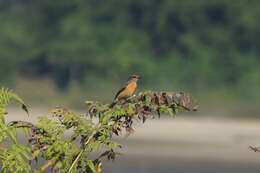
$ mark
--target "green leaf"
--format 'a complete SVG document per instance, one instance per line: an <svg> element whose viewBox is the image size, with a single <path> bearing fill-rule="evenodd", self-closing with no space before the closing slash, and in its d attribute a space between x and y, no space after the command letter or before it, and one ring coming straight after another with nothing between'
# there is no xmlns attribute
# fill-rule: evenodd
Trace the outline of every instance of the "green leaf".
<svg viewBox="0 0 260 173"><path fill-rule="evenodd" d="M27 107L25 103L17 94L16 95L13 91L6 88L1 88L0 91L0 106L3 107L7 106L10 102L12 100L14 100L21 104L23 110L29 115L28 106Z"/></svg>
<svg viewBox="0 0 260 173"><path fill-rule="evenodd" d="M93 164L92 160L87 160L87 163L89 167L93 173L96 173L96 171L94 163Z"/></svg>
<svg viewBox="0 0 260 173"><path fill-rule="evenodd" d="M10 137L13 142L13 143L17 144L18 143L17 138L16 130L11 128L10 128L6 131L9 137Z"/></svg>

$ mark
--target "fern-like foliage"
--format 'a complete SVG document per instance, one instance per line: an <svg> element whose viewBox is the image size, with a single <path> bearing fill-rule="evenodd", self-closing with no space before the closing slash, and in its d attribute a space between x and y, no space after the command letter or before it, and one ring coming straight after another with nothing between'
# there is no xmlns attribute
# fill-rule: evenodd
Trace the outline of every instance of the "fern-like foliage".
<svg viewBox="0 0 260 173"><path fill-rule="evenodd" d="M13 121L6 124L5 121L1 121L0 126L1 130L0 137L0 144L12 144L0 147L0 164L3 172L15 172L19 173L26 172L35 172L40 173L49 170L62 173L100 173L102 169L102 159L105 158L114 160L119 153L117 151L122 146L113 140L113 136L117 136L125 134L130 134L134 131L133 124L140 122L144 122L148 119L167 114L174 117L176 113L183 111L193 111L198 108L189 94L173 92L158 92L148 91L142 92L126 100L122 100L111 108L109 105L94 101L87 101L86 104L87 109L85 114L79 114L71 111L65 108L59 107L52 109L47 116L40 117L39 121L35 125L29 122L19 121ZM13 98L23 105L25 105L23 101L11 91L6 89L2 89L1 106L5 113L5 108ZM21 128L29 131L28 143L21 145L16 138L16 130ZM2 113L3 119L7 114Z"/></svg>
<svg viewBox="0 0 260 173"><path fill-rule="evenodd" d="M12 101L15 101L19 103L19 105L20 103L22 108L28 115L29 111L28 113L28 108L25 104L23 100L16 94L11 90L3 87L0 90L0 113L6 113L6 110L5 109L8 104Z"/></svg>
<svg viewBox="0 0 260 173"><path fill-rule="evenodd" d="M5 88L1 88L0 91L0 158L1 172L5 173L10 172L14 173L27 172L31 170L31 167L28 162L31 158L31 148L28 146L20 144L18 141L16 133L17 133L15 128L7 125L6 123L5 116L7 115L7 111L6 108L11 101L13 100L21 104L22 108L28 113L28 109L23 101L20 97L10 90Z"/></svg>

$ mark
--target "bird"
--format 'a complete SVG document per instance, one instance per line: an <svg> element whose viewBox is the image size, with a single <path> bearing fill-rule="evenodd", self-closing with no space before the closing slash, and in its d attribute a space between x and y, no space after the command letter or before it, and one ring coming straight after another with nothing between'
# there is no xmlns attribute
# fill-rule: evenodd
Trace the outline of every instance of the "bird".
<svg viewBox="0 0 260 173"><path fill-rule="evenodd" d="M140 77L141 76L133 74L135 75L131 75L128 79L126 83L116 94L113 101L110 105L109 107L112 108L118 101L126 99L132 96L135 92L137 88L137 83L140 78Z"/></svg>

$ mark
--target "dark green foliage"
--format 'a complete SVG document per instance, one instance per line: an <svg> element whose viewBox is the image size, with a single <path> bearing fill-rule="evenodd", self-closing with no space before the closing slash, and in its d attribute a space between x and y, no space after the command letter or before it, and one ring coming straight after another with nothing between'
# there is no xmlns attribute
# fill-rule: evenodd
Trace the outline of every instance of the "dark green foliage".
<svg viewBox="0 0 260 173"><path fill-rule="evenodd" d="M0 90L0 105L1 110L0 114L1 118L0 125L0 162L3 172L15 172L19 173L28 172L35 172L39 173L50 169L54 172L57 171L63 173L92 173L90 172L100 173L102 164L101 159L106 158L113 161L119 153L117 151L122 146L113 140L113 136L117 135L129 134L133 132L133 125L137 122L144 122L148 119L157 115L166 114L173 116L180 111L193 111L197 109L197 106L189 94L170 92L155 92L149 91L141 93L126 100L118 102L113 108L109 108L109 104L103 104L98 102L86 101L87 109L87 115L82 115L72 112L65 108L55 108L50 111L50 115L41 117L37 123L33 124L29 122L19 121L12 121L7 124L5 120L6 112L5 108L12 99L19 101L23 105L25 105L21 99L11 91L4 88ZM24 144L19 142L16 135L18 129L22 129L29 135L28 142ZM43 164L37 161L40 160L45 162Z"/></svg>
<svg viewBox="0 0 260 173"><path fill-rule="evenodd" d="M260 43L258 38L260 25L258 21L260 16L259 9L260 1L256 0L211 0L198 0L194 1L188 0L126 0L122 1L118 0L103 1L99 0L84 0L70 1L37 0L33 1L0 1L0 17L1 21L0 36L0 81L7 83L21 70L23 74L46 75L50 76L55 80L59 87L64 89L72 79L88 85L99 85L97 78L106 74L111 78L111 83L131 72L142 74L145 78L144 83L150 84L146 81L156 80L160 85L169 86L172 82L181 86L188 86L192 89L228 87L237 89L240 95L252 96L258 93L257 87L260 83L259 72L259 49ZM154 78L155 73L160 78Z"/></svg>

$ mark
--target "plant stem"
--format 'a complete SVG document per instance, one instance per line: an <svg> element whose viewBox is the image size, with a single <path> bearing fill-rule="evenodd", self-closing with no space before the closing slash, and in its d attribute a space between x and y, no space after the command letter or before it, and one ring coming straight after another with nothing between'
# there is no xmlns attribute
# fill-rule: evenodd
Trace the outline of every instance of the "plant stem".
<svg viewBox="0 0 260 173"><path fill-rule="evenodd" d="M55 161L53 160L48 160L48 161L38 169L40 170L35 172L37 173L41 173L44 172L44 171L55 163Z"/></svg>
<svg viewBox="0 0 260 173"><path fill-rule="evenodd" d="M76 158L73 162L69 169L68 173L71 173L72 171L72 170L77 163L84 152L85 152L86 148L86 147L91 140L98 131L99 127L100 129L101 124L99 123L97 124L95 129L89 137L87 141L85 142L84 147L78 154Z"/></svg>

